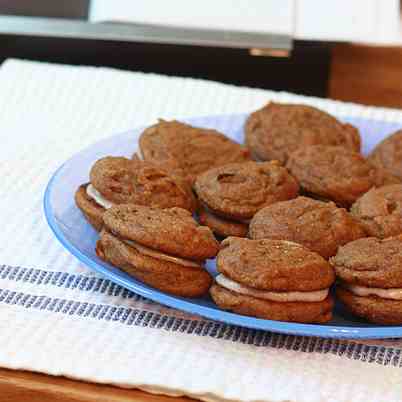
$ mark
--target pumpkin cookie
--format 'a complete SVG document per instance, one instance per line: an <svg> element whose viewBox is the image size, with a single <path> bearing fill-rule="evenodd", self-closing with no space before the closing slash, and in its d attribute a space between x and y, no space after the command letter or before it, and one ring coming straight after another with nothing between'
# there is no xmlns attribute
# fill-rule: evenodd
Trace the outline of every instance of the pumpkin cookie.
<svg viewBox="0 0 402 402"><path fill-rule="evenodd" d="M114 206L105 212L103 216L104 225L96 249L97 255L104 260L122 269L136 278L160 290L180 296L189 297L195 297L203 295L208 289L211 283L211 277L203 266L203 261L207 258L212 258L218 253L219 245L209 228L198 225L189 211L179 208L173 208L164 210L137 205L126 204Z"/></svg>
<svg viewBox="0 0 402 402"><path fill-rule="evenodd" d="M81 211L86 219L95 229L95 230L100 231L103 225L103 221L102 218L103 214L106 210L106 208L97 202L96 202L94 198L95 194L88 194L88 188L89 184L82 184L77 190L75 194L75 202L77 206Z"/></svg>
<svg viewBox="0 0 402 402"><path fill-rule="evenodd" d="M352 313L375 323L384 324L402 324L402 235L385 239L370 238L360 239L339 248L338 253L330 261L333 266L340 281L336 290L337 296Z"/></svg>
<svg viewBox="0 0 402 402"><path fill-rule="evenodd" d="M319 145L315 145L298 149L290 155L287 163L287 167L293 176L298 180L303 191L316 197L331 200L341 206L348 207L362 195L373 187L383 185L400 183L399 179L382 169L375 167L369 162L359 153L347 150L341 147L336 147Z"/></svg>
<svg viewBox="0 0 402 402"><path fill-rule="evenodd" d="M267 319L283 321L321 323L329 321L332 316L333 301L329 293L329 288L334 281L335 276L332 268L322 257L298 244L287 241L265 239L261 240L253 240L230 237L222 242L221 249L217 257L217 267L219 274L211 288L210 293L213 299L219 307L233 311L237 313Z"/></svg>
<svg viewBox="0 0 402 402"><path fill-rule="evenodd" d="M402 130L399 130L388 137L375 147L375 148L371 153L368 158L374 165L387 170L402 180Z"/></svg>
<svg viewBox="0 0 402 402"><path fill-rule="evenodd" d="M366 193L353 204L351 208L351 214L359 220L369 236L384 238L402 234L402 184L384 186L371 190Z"/></svg>
<svg viewBox="0 0 402 402"><path fill-rule="evenodd" d="M242 237L246 237L248 232L248 223L245 221L241 222L221 217L215 214L206 208L205 205L201 205L199 209L198 214L199 220L201 224L207 226L217 235L222 237L233 236Z"/></svg>
<svg viewBox="0 0 402 402"><path fill-rule="evenodd" d="M205 209L200 214L201 221L210 227L218 234L224 236L233 235L244 236L247 231L248 221L259 210L276 202L293 198L298 194L299 186L295 179L276 161L269 162L250 162L231 164L212 169L198 176L194 186L195 191Z"/></svg>
<svg viewBox="0 0 402 402"><path fill-rule="evenodd" d="M302 244L309 249L316 252L325 258L328 258L336 254L338 247L356 239L366 236L366 233L357 220L350 215L344 208L338 208L333 202L324 202L304 197L299 197L294 200L279 202L260 210L253 218L250 223L249 232L249 236L253 239L278 239L287 240Z"/></svg>
<svg viewBox="0 0 402 402"><path fill-rule="evenodd" d="M102 216L105 210L116 204L128 203L144 205L161 208L180 207L193 212L196 208L196 201L191 189L183 179L152 163L136 160L132 160L121 157L106 157L97 161L90 170L90 183L80 186L75 197L77 206L81 209L87 219L98 231L102 227Z"/></svg>
<svg viewBox="0 0 402 402"><path fill-rule="evenodd" d="M198 174L202 173L209 169L230 163L237 162L244 162L250 160L249 151L243 147L216 130L193 127L193 126L176 121L168 121L160 120L158 123L146 129L141 135L139 142L139 154L135 157L140 157L145 160L160 164L182 175L186 178L192 186Z"/></svg>
<svg viewBox="0 0 402 402"><path fill-rule="evenodd" d="M292 104L282 104L271 102L261 109L251 114L246 123L245 130L245 140L254 157L259 160L278 160L282 163L286 163L290 153L301 147L320 144L325 145L342 146L349 150L360 152L360 136L358 130L351 125L342 123L329 114L311 106Z"/></svg>

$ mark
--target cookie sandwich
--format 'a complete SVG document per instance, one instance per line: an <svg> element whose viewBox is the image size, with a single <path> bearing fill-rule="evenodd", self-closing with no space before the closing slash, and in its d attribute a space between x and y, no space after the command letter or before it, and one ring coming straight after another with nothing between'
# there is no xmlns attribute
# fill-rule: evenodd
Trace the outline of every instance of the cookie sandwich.
<svg viewBox="0 0 402 402"><path fill-rule="evenodd" d="M276 202L293 198L297 196L299 188L297 181L276 161L269 162L250 162L231 164L211 169L198 176L194 185L194 189L199 199L201 206L199 214L200 222L209 227L217 234L221 236L234 236L243 237L247 235L249 221L257 211Z"/></svg>
<svg viewBox="0 0 402 402"><path fill-rule="evenodd" d="M339 248L338 253L330 261L334 268L338 279L338 284L336 288L336 295L350 312L371 322L381 324L402 324L402 235L385 239L380 239L372 237L357 240Z"/></svg>
<svg viewBox="0 0 402 402"><path fill-rule="evenodd" d="M366 232L358 221L353 217L343 208L339 208L332 202L324 202L301 196L291 200L276 203L261 210L254 216L250 223L249 232L249 237L253 239L267 239L286 240L298 243L319 254L324 258L328 258L336 254L338 247L352 241L366 236Z"/></svg>
<svg viewBox="0 0 402 402"><path fill-rule="evenodd" d="M383 169L378 168L365 159L360 153L333 146L314 145L298 149L290 155L286 166L294 177L299 181L302 191L307 194L315 198L330 200L341 206L348 207L352 205L359 197L372 188L388 184L395 184L400 183L399 179Z"/></svg>
<svg viewBox="0 0 402 402"><path fill-rule="evenodd" d="M398 130L398 131L384 139L381 143L377 145L371 153L368 158L374 165L387 170L402 180L402 130Z"/></svg>
<svg viewBox="0 0 402 402"><path fill-rule="evenodd" d="M90 171L90 182L79 187L75 195L76 203L88 221L99 231L103 224L102 217L105 211L114 205L129 203L161 208L180 207L193 212L196 208L196 200L189 185L180 177L157 165L147 162L136 160L132 160L122 157L109 157L98 160L92 167Z"/></svg>
<svg viewBox="0 0 402 402"><path fill-rule="evenodd" d="M210 229L204 226L200 226L192 217L190 212L181 208L161 209L129 204L114 205L104 213L103 218L104 225L96 246L96 253L102 259L120 268L137 279L164 292L185 297L197 297L207 293L211 283L211 277L204 267L205 259L214 257L220 248Z"/></svg>
<svg viewBox="0 0 402 402"><path fill-rule="evenodd" d="M341 146L346 149L358 152L360 151L360 136L358 130L352 125L343 123L327 113L311 106L295 104L285 104L270 102L262 108L251 114L245 125L245 141L255 159L262 160L279 160L282 164L286 163L290 153L301 147L312 145L326 145Z"/></svg>
<svg viewBox="0 0 402 402"><path fill-rule="evenodd" d="M135 156L144 160L160 164L180 174L192 185L196 179L197 175L211 168L224 165L229 163L250 161L249 150L228 138L223 134L215 130L195 127L178 121L171 121L159 120L158 123L146 129L141 135L139 139L139 150Z"/></svg>
<svg viewBox="0 0 402 402"><path fill-rule="evenodd" d="M372 189L359 198L351 207L351 214L362 224L369 236L384 238L402 234L402 184L395 184Z"/></svg>
<svg viewBox="0 0 402 402"><path fill-rule="evenodd" d="M210 289L210 294L217 305L222 308L239 314L274 320L307 323L321 323L328 322L332 317L333 302L329 289L335 278L333 270L327 261L317 254L298 244L287 241L265 239L261 240L253 240L230 237L223 241L217 259L217 268L219 273Z"/></svg>

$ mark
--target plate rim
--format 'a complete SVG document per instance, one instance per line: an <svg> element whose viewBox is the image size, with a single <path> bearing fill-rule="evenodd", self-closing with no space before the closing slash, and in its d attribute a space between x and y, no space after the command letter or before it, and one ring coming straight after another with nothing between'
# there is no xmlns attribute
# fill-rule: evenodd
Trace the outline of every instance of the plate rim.
<svg viewBox="0 0 402 402"><path fill-rule="evenodd" d="M269 320L240 315L216 308L195 304L189 300L164 293L156 289L149 290L141 285L131 283L84 254L66 238L59 226L52 212L51 197L53 185L65 167L70 162L80 154L86 152L95 147L100 143L141 129L141 126L130 130L113 134L87 146L71 156L57 168L48 181L44 192L43 201L44 214L48 225L56 238L66 250L86 266L121 286L133 292L160 304L211 320L256 330L269 331L284 334L299 336L308 336L341 339L385 339L402 337L402 326L358 327L348 327L336 325L306 324ZM242 116L246 115L238 113L206 116L196 116L192 118L183 120L188 121L211 117L220 118L218 117ZM364 121L373 119L360 119ZM116 267L122 274L123 271Z"/></svg>

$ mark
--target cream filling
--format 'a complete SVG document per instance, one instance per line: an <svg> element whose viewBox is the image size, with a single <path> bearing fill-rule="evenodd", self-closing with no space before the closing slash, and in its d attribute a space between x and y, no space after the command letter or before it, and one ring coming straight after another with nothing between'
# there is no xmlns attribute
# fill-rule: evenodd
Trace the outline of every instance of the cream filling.
<svg viewBox="0 0 402 402"><path fill-rule="evenodd" d="M99 205L107 209L111 208L114 204L102 196L99 191L95 189L95 188L92 184L88 184L86 188L86 192L88 196L92 199Z"/></svg>
<svg viewBox="0 0 402 402"><path fill-rule="evenodd" d="M203 268L202 264L197 262L166 254L141 245L134 241L125 239L120 239L125 243L130 246L135 248L141 253L152 257L161 260L174 263L180 265L187 267L199 267Z"/></svg>
<svg viewBox="0 0 402 402"><path fill-rule="evenodd" d="M260 299L268 300L278 302L319 302L324 300L327 298L329 290L328 288L322 290L312 291L299 291L281 292L261 290L242 285L232 280L221 274L219 274L215 279L219 285L234 292Z"/></svg>
<svg viewBox="0 0 402 402"><path fill-rule="evenodd" d="M143 161L144 161L144 157L140 148L138 148L136 153L137 153L138 158Z"/></svg>
<svg viewBox="0 0 402 402"><path fill-rule="evenodd" d="M381 298L387 299L398 300L402 300L402 288L392 288L388 289L374 288L365 287L356 285L350 285L342 282L342 286L349 290L353 294L364 297L367 296L377 296Z"/></svg>

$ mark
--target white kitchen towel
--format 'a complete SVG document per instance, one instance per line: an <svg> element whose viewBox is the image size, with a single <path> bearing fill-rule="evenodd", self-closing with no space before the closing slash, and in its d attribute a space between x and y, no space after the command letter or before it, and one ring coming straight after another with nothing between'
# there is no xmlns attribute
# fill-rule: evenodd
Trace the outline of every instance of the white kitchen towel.
<svg viewBox="0 0 402 402"><path fill-rule="evenodd" d="M84 147L109 135L153 122L159 116L167 119L211 114L248 112L271 100L310 103L340 116L363 117L402 124L402 111L375 108L269 91L236 87L194 79L165 77L160 75L126 72L102 68L61 66L9 59L0 69L0 191L0 342L0 366L30 370L128 387L139 387L149 391L177 395L187 395L210 401L236 400L249 401L339 402L356 401L402 401L402 340L365 342L289 336L245 329L218 323L161 306L127 291L88 269L67 253L52 235L43 217L42 202L45 185L53 172L63 161Z"/></svg>

